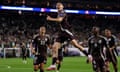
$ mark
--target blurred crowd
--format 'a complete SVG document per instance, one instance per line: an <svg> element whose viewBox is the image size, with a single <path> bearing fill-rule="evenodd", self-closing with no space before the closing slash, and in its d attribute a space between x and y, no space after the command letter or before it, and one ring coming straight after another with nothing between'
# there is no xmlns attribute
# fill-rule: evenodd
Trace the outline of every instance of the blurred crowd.
<svg viewBox="0 0 120 72"><path fill-rule="evenodd" d="M65 7L65 8L76 9L86 9L90 10L88 9L97 10L106 10L115 11L119 11L120 7L119 0L0 0L0 4L5 5L13 5L17 6L15 5L20 6L30 6L34 7L33 6L39 7L43 7L47 8L45 7L55 8L55 6L56 2L60 1L64 3Z"/></svg>
<svg viewBox="0 0 120 72"><path fill-rule="evenodd" d="M25 42L27 47L29 47L29 45L34 35L38 33L38 30L40 26L45 25L47 28L47 33L52 37L56 37L57 35L57 30L59 26L58 25L56 22L50 22L45 20L45 17L37 15L27 15L11 14L1 14L0 17L0 47L4 48L15 47L19 46L21 42ZM101 29L101 34L104 34L103 31L106 28L108 28L112 30L113 34L117 37L119 45L120 45L120 17L118 16L104 16L88 15L77 15L69 14L68 16L68 20L72 26L72 30L75 36L82 45L83 43L83 46L87 46L87 40L89 36L90 38L91 33L90 31L93 26L99 26ZM51 15L54 16L56 15Z"/></svg>

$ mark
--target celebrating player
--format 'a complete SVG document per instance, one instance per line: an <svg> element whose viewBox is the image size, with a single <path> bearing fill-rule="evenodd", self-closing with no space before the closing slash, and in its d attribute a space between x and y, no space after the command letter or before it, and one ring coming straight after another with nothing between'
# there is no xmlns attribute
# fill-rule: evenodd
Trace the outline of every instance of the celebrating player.
<svg viewBox="0 0 120 72"><path fill-rule="evenodd" d="M44 26L40 27L40 28L38 36L35 37L32 42L31 48L32 52L35 56L34 59L34 64L33 62L34 66L34 71L37 72L37 71L40 67L40 72L44 72L44 64L46 63L47 57L46 59L47 53L47 47L51 46L50 45L50 41L49 36L46 35L46 28Z"/></svg>
<svg viewBox="0 0 120 72"><path fill-rule="evenodd" d="M109 66L110 64L110 62L112 62L114 69L115 72L118 72L117 60L117 56L116 43L116 38L113 34L112 36L111 30L107 29L105 29L105 35L107 39L107 43L108 41L107 46L109 47L106 51L106 58L107 56L106 62L106 66L107 70L106 68L107 72L110 72Z"/></svg>
<svg viewBox="0 0 120 72"><path fill-rule="evenodd" d="M59 33L58 37L54 43L52 48L53 50L52 59L53 57L52 64L53 65L49 65L51 66L46 69L48 70L55 70L56 68L56 63L58 55L58 49L62 48L61 47L61 45L64 41L69 40L70 40L72 44L86 55L87 55L87 53L82 46L78 44L74 37L74 35L70 32L71 26L68 22L67 19L67 15L63 9L64 7L62 3L58 2L56 5L56 7L58 11L58 17L57 18L53 18L49 16L47 16L47 20L50 21L54 21L58 22L60 30L59 29Z"/></svg>
<svg viewBox="0 0 120 72"><path fill-rule="evenodd" d="M88 56L89 62L92 62L93 66L93 70L96 72L105 72L106 71L105 68L105 61L104 48L105 46L107 49L107 42L103 36L99 35L99 28L97 27L93 27L92 30L93 36L89 38L88 43L89 47L88 52L89 55Z"/></svg>

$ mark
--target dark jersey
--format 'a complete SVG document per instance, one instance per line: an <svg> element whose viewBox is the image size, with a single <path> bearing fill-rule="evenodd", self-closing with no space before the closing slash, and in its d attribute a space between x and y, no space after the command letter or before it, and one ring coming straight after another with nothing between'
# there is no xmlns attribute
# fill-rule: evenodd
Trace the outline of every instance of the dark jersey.
<svg viewBox="0 0 120 72"><path fill-rule="evenodd" d="M68 21L67 19L67 15L64 10L58 12L58 17L63 17L63 21L59 23L60 25L61 30L63 31L65 29L70 29L71 27L71 26Z"/></svg>
<svg viewBox="0 0 120 72"><path fill-rule="evenodd" d="M111 37L107 37L107 44L109 48L110 48L117 45L116 38L113 34Z"/></svg>
<svg viewBox="0 0 120 72"><path fill-rule="evenodd" d="M33 43L32 43L35 48L35 52L39 55L44 56L46 56L47 52L47 47L50 43L50 40L48 36L46 34L44 37L36 36L33 41Z"/></svg>
<svg viewBox="0 0 120 72"><path fill-rule="evenodd" d="M27 52L27 47L26 49L25 45L21 45L22 53L22 54L26 54Z"/></svg>
<svg viewBox="0 0 120 72"><path fill-rule="evenodd" d="M95 37L93 36L89 38L88 42L89 48L88 53L92 55L94 57L100 57L105 58L103 50L105 46L107 49L107 42L105 38L101 36Z"/></svg>
<svg viewBox="0 0 120 72"><path fill-rule="evenodd" d="M116 59L118 52L117 54L116 46L117 42L116 44L116 37L112 35L111 37L107 37L107 43L108 49L106 50L106 54L107 60L115 62L117 61L117 57ZM114 45L115 48L110 52L109 48L112 48Z"/></svg>

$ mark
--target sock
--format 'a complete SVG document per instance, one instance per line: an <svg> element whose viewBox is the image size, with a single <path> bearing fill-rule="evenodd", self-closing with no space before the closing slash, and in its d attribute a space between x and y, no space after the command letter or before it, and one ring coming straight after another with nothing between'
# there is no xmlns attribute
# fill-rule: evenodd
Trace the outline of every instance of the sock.
<svg viewBox="0 0 120 72"><path fill-rule="evenodd" d="M118 70L117 63L114 63L114 71L117 72L118 72Z"/></svg>
<svg viewBox="0 0 120 72"><path fill-rule="evenodd" d="M88 55L87 51L83 50L82 52L87 56L88 56Z"/></svg>
<svg viewBox="0 0 120 72"><path fill-rule="evenodd" d="M44 72L44 70L40 70L40 72Z"/></svg>
<svg viewBox="0 0 120 72"><path fill-rule="evenodd" d="M115 68L115 72L118 72L118 70L119 69Z"/></svg>
<svg viewBox="0 0 120 72"><path fill-rule="evenodd" d="M108 69L106 72L110 72Z"/></svg>
<svg viewBox="0 0 120 72"><path fill-rule="evenodd" d="M58 70L61 68L61 64L58 64L57 69Z"/></svg>
<svg viewBox="0 0 120 72"><path fill-rule="evenodd" d="M26 61L26 56L24 58Z"/></svg>
<svg viewBox="0 0 120 72"><path fill-rule="evenodd" d="M53 66L56 62L57 58L55 56L52 60L52 64Z"/></svg>
<svg viewBox="0 0 120 72"><path fill-rule="evenodd" d="M34 72L37 72L36 68L35 70L34 68Z"/></svg>

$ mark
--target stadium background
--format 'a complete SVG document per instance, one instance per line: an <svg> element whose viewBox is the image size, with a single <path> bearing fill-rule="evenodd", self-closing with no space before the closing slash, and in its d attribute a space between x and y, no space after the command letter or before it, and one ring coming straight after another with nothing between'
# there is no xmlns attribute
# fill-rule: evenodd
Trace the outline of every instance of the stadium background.
<svg viewBox="0 0 120 72"><path fill-rule="evenodd" d="M57 29L58 25L57 26L56 22L50 22L46 21L44 16L41 16L41 13L38 12L21 11L13 10L0 10L0 57L0 72L18 72L19 69L24 71L25 70L31 71L32 69L32 62L31 55L29 49L29 45L32 39L33 35L37 33L40 26L45 25L47 28L47 32L51 37L51 38L55 37L57 33ZM87 47L87 40L89 36L90 38L90 31L93 26L99 26L101 29L101 34L103 34L103 30L106 28L110 28L115 36L117 37L118 47L118 51L120 56L120 16L106 15L98 15L78 14L68 14L68 20L72 26L73 28L73 30L72 30L79 43L82 44L86 49ZM65 7L65 9L75 9L88 10L92 10L118 12L120 11L120 1L118 0L74 0L59 0L64 3ZM51 8L55 8L55 4L58 0L14 0L0 0L0 4L2 5L9 6L19 6L36 7ZM61 71L67 71L72 72L75 70L76 72L80 72L83 70L87 70L81 72L89 72L88 71L91 66L86 64L85 61L86 58L84 57L66 57ZM20 63L21 59L20 60L21 54L19 47L19 46L21 42L25 42L26 44L26 48L28 48L28 57L31 59L28 59L28 64L24 65L25 64ZM70 55L71 53L71 51L69 55L71 56L78 56L82 55L78 50L74 49L73 51L73 55ZM56 13L42 13L43 14L47 14L56 17ZM70 44L66 47L68 47L70 51L74 47L70 45ZM6 58L8 59L1 59L4 56L8 57ZM50 59L48 59L48 64L46 65L49 65L50 61ZM11 69L9 71L9 67L10 65ZM76 52L77 50L77 54L74 54ZM69 65L69 62L73 62L71 63ZM79 68L81 64L81 66L83 67ZM24 67L28 67L29 68L24 68ZM84 69L87 68L88 70ZM71 59L74 58L73 60ZM19 61L17 62L14 61ZM74 64L79 64L77 65ZM92 67L91 70L92 72ZM79 61L80 59L80 63Z"/></svg>

